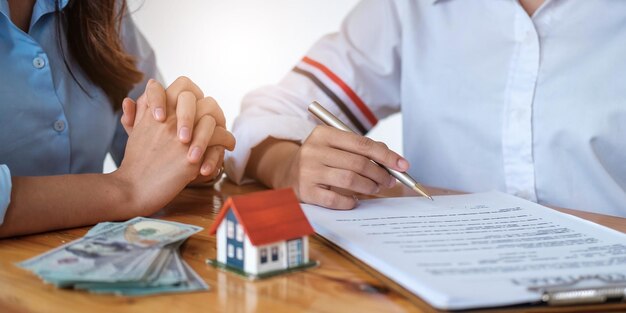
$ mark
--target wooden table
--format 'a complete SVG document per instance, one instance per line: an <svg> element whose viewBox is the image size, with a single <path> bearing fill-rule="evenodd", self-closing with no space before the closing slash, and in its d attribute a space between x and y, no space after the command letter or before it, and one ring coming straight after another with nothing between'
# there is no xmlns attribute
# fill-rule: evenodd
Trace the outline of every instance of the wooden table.
<svg viewBox="0 0 626 313"><path fill-rule="evenodd" d="M264 189L259 185L236 186L229 182L224 182L213 189L187 189L174 201L154 217L202 226L206 230L188 239L181 249L183 257L211 287L211 291L176 295L164 295L132 298L107 295L94 295L80 291L58 289L44 283L34 275L15 266L16 263L83 236L90 227L59 231L10 239L0 240L0 312L199 312L429 312L438 312L416 297L408 294L401 288L317 237L311 238L310 257L321 262L321 266L307 271L256 282L250 282L232 274L217 270L204 264L206 259L216 257L215 238L207 232L224 199L229 196ZM608 304L600 306L587 306L558 308L536 307L524 307L490 310L488 312L588 312L596 310L619 312L626 312L626 304ZM626 232L626 219L568 210L560 210L618 230ZM412 192L400 185L386 192L386 196L412 196ZM428 188L433 195L450 194L454 192Z"/></svg>

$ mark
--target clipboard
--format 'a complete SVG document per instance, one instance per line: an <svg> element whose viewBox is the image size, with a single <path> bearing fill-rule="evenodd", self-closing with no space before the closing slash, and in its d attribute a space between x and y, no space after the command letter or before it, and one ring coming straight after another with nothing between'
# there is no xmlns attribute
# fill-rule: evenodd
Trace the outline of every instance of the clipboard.
<svg viewBox="0 0 626 313"><path fill-rule="evenodd" d="M392 234L402 234L403 225L412 226L414 220L419 217L418 225L427 224L436 219L448 219L453 215L465 220L465 213L490 212L496 208L497 217L517 215L546 224L556 221L555 232L546 234L573 234L576 238L597 230L600 237L589 237L589 246L594 247L596 238L607 239L598 244L598 249L615 246L617 250L626 247L623 240L624 234L616 232L562 213L550 213L554 211L507 195L496 193L486 193L467 196L453 196L440 198L442 205L454 205L459 202L463 207L457 205L452 212L430 209L416 214L412 213L415 205L410 198L370 199L361 209L366 211L350 211L339 214L308 205L304 211L313 222L320 240L380 281L382 286L403 296L423 312L437 312L449 310L500 312L568 312L613 311L626 312L626 304L614 303L623 300L626 293L626 277L602 277L593 273L607 274L620 273L626 276L626 268L619 262L606 267L598 265L585 269L584 265L578 270L557 269L553 272L544 269L517 276L504 274L488 276L483 283L480 274L467 275L473 280L451 280L446 283L445 278L435 277L443 271L434 271L432 275L425 272L435 265L456 269L445 264L470 264L475 274L483 272L480 267L463 259L442 263L433 263L434 258L415 259L426 267L414 267L409 259L402 259L404 251L389 249L399 242L413 244L412 239L402 240ZM547 249L552 253L538 255L535 262L544 262L548 256L558 256L561 250L570 251L569 244ZM474 254L473 259L490 261L503 255L484 256ZM379 234L390 234L383 240L390 241L389 245L378 238ZM486 272L498 269L487 264ZM587 250L583 249L579 252L571 252L572 257ZM576 260L571 260L565 266L577 264ZM369 292L380 287L369 289L364 285L364 291ZM377 239L373 241L365 238L366 234ZM395 232L383 225L393 225ZM516 279L528 281L521 283L514 283ZM552 279L549 284L536 284ZM569 277L587 275L573 280ZM411 211L406 211L405 203L410 207ZM468 211L466 205L477 211ZM436 279L431 282L428 276L432 276ZM624 255L623 249L616 257ZM524 252L517 255L533 255ZM512 283L507 287L506 279ZM563 306L573 303L577 306ZM562 237L549 237L554 240ZM491 284L489 279L498 284Z"/></svg>
<svg viewBox="0 0 626 313"><path fill-rule="evenodd" d="M626 278L622 281L614 280L610 282L605 281L606 286L598 286L593 288L576 286L581 282L592 278L577 279L577 283L569 284L557 284L546 286L529 287L541 294L541 302L492 308L487 308L471 310L463 310L462 312L514 313L521 312L536 313L555 312L622 312L626 311L626 303L620 302L626 300ZM338 246L317 233L315 238L347 259L381 282L384 286L406 298L422 312L447 312L434 308L419 297Z"/></svg>
<svg viewBox="0 0 626 313"><path fill-rule="evenodd" d="M558 306L588 304L600 304L610 302L624 301L626 297L626 275L620 274L612 275L592 275L580 277L575 277L571 280L567 282L541 286L529 287L528 289L542 294L542 302L552 306Z"/></svg>

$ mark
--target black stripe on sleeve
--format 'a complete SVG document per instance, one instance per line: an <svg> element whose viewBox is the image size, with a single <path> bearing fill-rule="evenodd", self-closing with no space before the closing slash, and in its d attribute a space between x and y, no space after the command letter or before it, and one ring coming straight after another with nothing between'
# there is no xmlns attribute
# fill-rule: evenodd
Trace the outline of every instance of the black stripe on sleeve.
<svg viewBox="0 0 626 313"><path fill-rule="evenodd" d="M301 69L295 66L292 70L294 72L302 75L308 78L330 98L341 110L347 117L350 121L357 129L361 134L367 133L367 129L363 125L341 99L331 90L326 86L313 74L307 71Z"/></svg>

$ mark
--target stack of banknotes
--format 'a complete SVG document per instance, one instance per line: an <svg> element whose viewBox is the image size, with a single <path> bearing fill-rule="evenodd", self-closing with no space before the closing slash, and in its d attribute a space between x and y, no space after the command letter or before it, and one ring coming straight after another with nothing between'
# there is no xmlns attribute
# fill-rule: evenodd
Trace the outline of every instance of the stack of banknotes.
<svg viewBox="0 0 626 313"><path fill-rule="evenodd" d="M83 237L43 254L17 264L21 267L31 271L47 282L62 288L70 288L86 290L92 293L135 296L208 290L208 286L179 255L178 250L182 243L190 236L202 230L202 227L167 221L138 217L128 221L119 223L106 222L96 225Z"/></svg>

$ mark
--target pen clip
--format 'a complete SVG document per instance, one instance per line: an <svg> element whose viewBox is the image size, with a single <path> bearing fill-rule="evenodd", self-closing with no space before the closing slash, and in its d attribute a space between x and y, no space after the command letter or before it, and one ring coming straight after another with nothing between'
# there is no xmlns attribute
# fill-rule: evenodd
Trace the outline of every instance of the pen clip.
<svg viewBox="0 0 626 313"><path fill-rule="evenodd" d="M579 304L591 304L604 303L610 301L623 301L626 295L626 284L621 285L607 286L591 288L568 289L552 290L544 290L541 301L551 306L559 306Z"/></svg>
<svg viewBox="0 0 626 313"><path fill-rule="evenodd" d="M528 285L527 290L535 292L541 293L541 301L551 306L559 306L579 304L593 304L602 303L610 301L623 301L626 297L626 276L621 273L612 273L608 274L603 274L572 276L563 276L536 278L517 281L516 283Z"/></svg>

